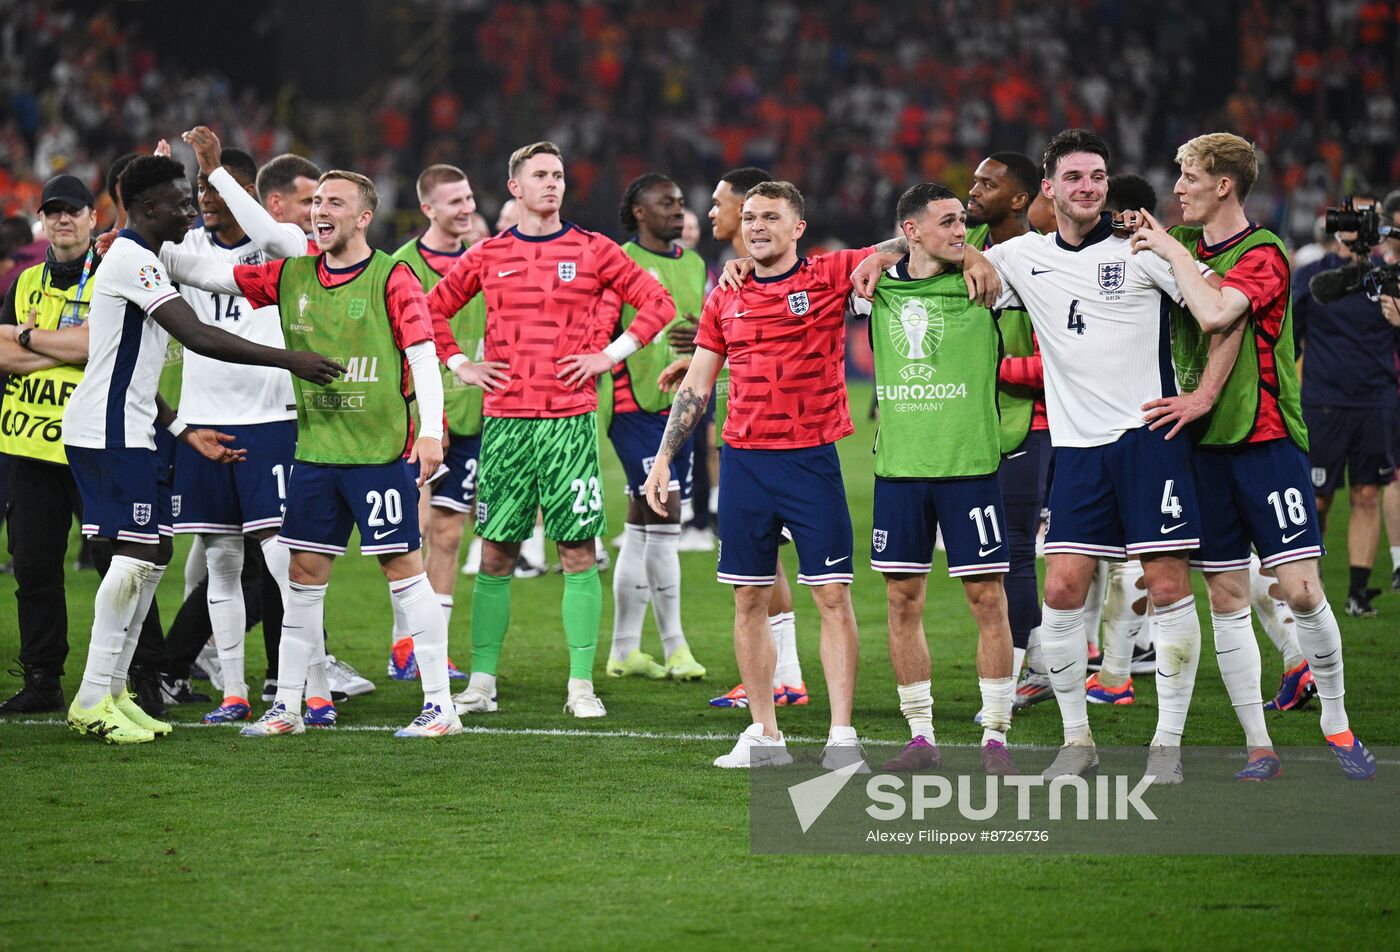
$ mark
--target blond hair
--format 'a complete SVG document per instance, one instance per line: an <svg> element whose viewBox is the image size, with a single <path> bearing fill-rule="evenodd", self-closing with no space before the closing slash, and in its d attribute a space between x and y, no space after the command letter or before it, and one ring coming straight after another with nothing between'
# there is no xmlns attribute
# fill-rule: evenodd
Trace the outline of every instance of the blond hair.
<svg viewBox="0 0 1400 952"><path fill-rule="evenodd" d="M1175 159L1179 165L1191 164L1216 177L1227 177L1232 180L1237 198L1242 203L1258 179L1259 171L1259 161L1253 144L1239 136L1229 133L1220 132L1202 135L1189 140L1178 149Z"/></svg>
<svg viewBox="0 0 1400 952"><path fill-rule="evenodd" d="M332 180L341 180L349 182L358 188L364 206L372 212L377 209L378 201L377 191L372 181L367 177L359 173L343 170L328 170L318 178L318 186Z"/></svg>
<svg viewBox="0 0 1400 952"><path fill-rule="evenodd" d="M562 163L562 153L557 145L549 141L540 141L522 147L514 151L510 157L508 165L508 175L509 179L515 179L520 167L529 159L537 155L544 154L553 155L560 158Z"/></svg>

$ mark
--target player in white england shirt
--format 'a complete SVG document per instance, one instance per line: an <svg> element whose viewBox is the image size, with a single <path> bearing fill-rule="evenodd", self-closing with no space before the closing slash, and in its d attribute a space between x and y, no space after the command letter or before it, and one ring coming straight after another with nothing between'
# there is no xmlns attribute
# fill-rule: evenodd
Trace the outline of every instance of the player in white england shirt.
<svg viewBox="0 0 1400 952"><path fill-rule="evenodd" d="M1189 448L1145 427L1143 404L1176 393L1169 334L1168 302L1182 297L1170 268L1131 253L1128 241L1106 213L1108 148L1097 135L1086 130L1068 130L1053 137L1045 152L1042 191L1052 200L1058 229L1052 235L1028 235L994 246L986 256L1030 312L1044 360L1048 420L1057 455L1050 504L1052 516L1046 539L1047 572L1042 636L1045 655L1064 724L1065 748L1046 774L1083 773L1097 761L1087 719L1085 683L1087 656L1082 612L1099 557L1141 558L1158 625L1157 684L1160 709L1147 772L1162 782L1180 781L1179 750L1200 651L1200 630L1186 556L1199 545L1198 511Z"/></svg>
<svg viewBox="0 0 1400 952"><path fill-rule="evenodd" d="M190 350L237 363L279 366L320 384L340 374L340 365L310 353L271 348L235 337L200 322L172 285L156 254L164 243L182 239L195 215L183 166L168 158L153 156L135 159L122 174L120 188L128 209L129 224L112 243L97 274L89 316L89 357L86 373L66 407L63 430L70 466L83 500L83 533L114 541L112 565L96 594L93 630L83 680L67 718L74 729L112 743L139 743L169 732L169 726L143 714L125 690L126 675L136 641L132 620L145 615L170 557L171 514L169 485L163 485L154 442L154 425L158 423L211 459L235 462L245 455L224 445L230 438L213 430L190 428L157 398L157 386L169 336L177 337Z"/></svg>
<svg viewBox="0 0 1400 952"><path fill-rule="evenodd" d="M235 437L234 445L248 451L247 465L229 469L205 460L188 448L177 448L172 502L176 533L196 534L202 543L208 580L207 605L222 676L223 702L204 717L205 723L229 723L250 718L244 647L246 613L241 582L245 535L258 542L271 577L277 581L284 605L288 595L289 551L276 542L296 445L295 405L290 375L277 368L247 368L189 353L184 360L179 412L192 425L212 426ZM218 137L201 125L184 134L183 139L194 148L200 168L197 187L204 228L191 230L177 247L183 252L233 264L253 264L308 253L308 239L296 224L275 222L252 195L258 167L245 151L221 148ZM186 285L180 291L202 322L272 348L286 346L276 307L255 309L241 296L211 293ZM313 660L307 698L309 723L332 725L336 718L323 652Z"/></svg>
<svg viewBox="0 0 1400 952"><path fill-rule="evenodd" d="M1051 520L1047 534L1042 646L1064 724L1065 745L1045 776L1085 773L1098 763L1088 723L1085 687L1087 655L1083 616L1088 590L1099 558L1141 558L1159 624L1158 669L1159 715L1148 772L1165 782L1179 781L1179 747L1199 657L1200 629L1190 585L1187 554L1199 545L1197 506L1189 448L1146 428L1142 404L1176 392L1167 321L1167 299L1181 300L1171 269L1131 254L1127 237L1115 231L1106 206L1108 147L1091 131L1072 129L1053 136L1045 151L1042 190L1054 206L1057 230L1050 234L1027 234L993 246L984 254L1030 313L1043 358L1048 422L1057 459L1050 498Z"/></svg>

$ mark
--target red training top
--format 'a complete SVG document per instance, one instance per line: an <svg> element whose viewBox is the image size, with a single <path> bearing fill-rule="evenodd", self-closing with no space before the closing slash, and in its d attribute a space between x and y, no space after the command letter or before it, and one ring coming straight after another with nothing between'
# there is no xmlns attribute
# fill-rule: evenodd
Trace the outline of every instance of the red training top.
<svg viewBox="0 0 1400 952"><path fill-rule="evenodd" d="M722 437L727 445L746 449L799 449L831 443L855 431L850 418L844 372L846 298L852 290L851 272L876 249L872 247L801 258L788 273L767 278L749 277L738 292L716 287L704 304L696 339L697 346L728 358L730 372L729 403Z"/></svg>

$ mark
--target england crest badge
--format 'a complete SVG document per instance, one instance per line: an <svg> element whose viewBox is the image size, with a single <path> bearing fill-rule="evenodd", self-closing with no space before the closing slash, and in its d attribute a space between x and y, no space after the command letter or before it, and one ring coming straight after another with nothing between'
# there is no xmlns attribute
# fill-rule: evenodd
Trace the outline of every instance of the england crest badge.
<svg viewBox="0 0 1400 952"><path fill-rule="evenodd" d="M571 282L575 279L577 272L576 262L558 262L557 269L558 278L564 282Z"/></svg>
<svg viewBox="0 0 1400 952"><path fill-rule="evenodd" d="M800 291L788 294L787 299L791 313L798 316L803 315L808 312L810 306L807 291Z"/></svg>
<svg viewBox="0 0 1400 952"><path fill-rule="evenodd" d="M1101 262L1098 266L1098 284L1103 291L1117 291L1123 287L1125 280L1125 262L1120 260Z"/></svg>
<svg viewBox="0 0 1400 952"><path fill-rule="evenodd" d="M133 503L133 520L137 526L145 526L149 523L152 512L152 506L148 503Z"/></svg>
<svg viewBox="0 0 1400 952"><path fill-rule="evenodd" d="M887 530L878 529L874 529L872 538L873 548L876 553L881 553L886 549L888 538Z"/></svg>

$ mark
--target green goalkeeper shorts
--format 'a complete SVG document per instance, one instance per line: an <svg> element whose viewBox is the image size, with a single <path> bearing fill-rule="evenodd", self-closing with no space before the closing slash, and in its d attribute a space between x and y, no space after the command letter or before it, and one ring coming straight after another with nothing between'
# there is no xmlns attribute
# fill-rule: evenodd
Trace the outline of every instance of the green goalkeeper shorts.
<svg viewBox="0 0 1400 952"><path fill-rule="evenodd" d="M546 537L557 542L578 542L607 533L599 466L596 413L560 418L519 418L487 417L483 425L476 515L478 536L495 542L523 542L534 530L537 510L542 510Z"/></svg>

